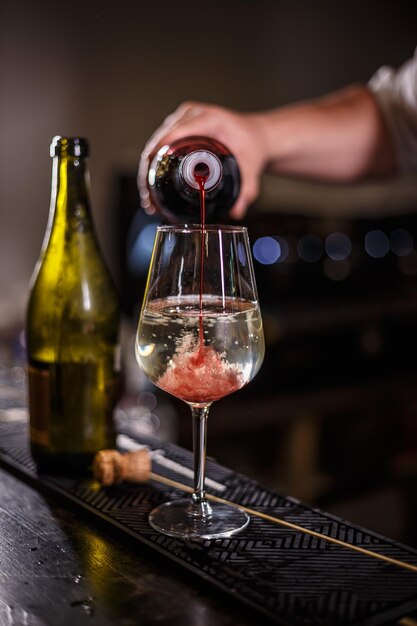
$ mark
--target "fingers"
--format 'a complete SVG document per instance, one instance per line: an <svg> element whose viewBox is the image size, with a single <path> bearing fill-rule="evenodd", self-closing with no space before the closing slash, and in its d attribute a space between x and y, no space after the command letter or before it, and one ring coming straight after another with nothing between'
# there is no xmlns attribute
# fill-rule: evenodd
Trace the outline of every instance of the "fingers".
<svg viewBox="0 0 417 626"><path fill-rule="evenodd" d="M228 147L237 159L241 172L241 187L239 196L230 213L231 218L242 219L246 212L247 208L257 197L259 190L259 177L263 164L264 156L257 140L253 124L248 116L214 105L191 101L183 102L172 114L171 113L149 139L141 155L137 178L142 207L149 213L154 212L147 186L147 176L150 161L161 147L187 136L200 135L210 137L219 141Z"/></svg>
<svg viewBox="0 0 417 626"><path fill-rule="evenodd" d="M200 133L204 126L204 120L202 123L202 118L207 111L208 106L201 103L191 102L185 102L178 107L174 112L167 116L158 129L151 136L146 145L144 150L148 155L157 149L163 143L169 143L177 138L185 136L188 131L188 127L193 127L200 128Z"/></svg>
<svg viewBox="0 0 417 626"><path fill-rule="evenodd" d="M230 218L237 220L241 220L245 215L249 206L251 205L258 196L259 192L259 185L258 178L251 172L246 175L242 171L242 182L239 196L232 208L230 212Z"/></svg>

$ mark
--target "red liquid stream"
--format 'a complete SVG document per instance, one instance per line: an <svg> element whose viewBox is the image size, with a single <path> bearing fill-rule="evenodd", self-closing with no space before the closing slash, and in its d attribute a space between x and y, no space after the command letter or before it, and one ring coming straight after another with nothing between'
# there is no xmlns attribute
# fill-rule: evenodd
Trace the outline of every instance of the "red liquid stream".
<svg viewBox="0 0 417 626"><path fill-rule="evenodd" d="M194 177L199 186L200 198L200 221L201 233L200 256L200 277L199 310L199 339L200 351L202 354L204 344L203 329L203 294L204 272L204 243L205 221L206 212L205 207L205 184L210 173L207 165L203 163L198 163L194 170Z"/></svg>
<svg viewBox="0 0 417 626"><path fill-rule="evenodd" d="M204 263L204 241L206 212L205 207L205 185L210 173L208 166L203 163L198 163L194 170L194 177L199 186L200 198L200 216L201 236L200 259L199 310L199 349L190 350L185 347L172 358L172 363L158 380L158 385L175 396L191 403L209 403L221 398L241 388L244 383L241 368L237 365L231 364L223 360L216 350L209 346L204 346L203 313Z"/></svg>

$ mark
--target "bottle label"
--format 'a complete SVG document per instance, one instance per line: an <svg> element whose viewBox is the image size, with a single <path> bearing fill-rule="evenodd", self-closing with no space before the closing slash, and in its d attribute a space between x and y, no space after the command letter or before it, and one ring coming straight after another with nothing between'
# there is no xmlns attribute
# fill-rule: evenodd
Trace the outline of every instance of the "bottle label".
<svg viewBox="0 0 417 626"><path fill-rule="evenodd" d="M42 445L48 445L50 438L50 403L51 389L50 372L46 369L41 369L30 366L28 367L29 385L30 430L30 437L33 442Z"/></svg>
<svg viewBox="0 0 417 626"><path fill-rule="evenodd" d="M31 441L47 449L52 454L76 454L89 453L114 445L114 411L121 394L121 376L113 370L113 353L100 362L64 362L48 363L31 360L28 369L30 426Z"/></svg>

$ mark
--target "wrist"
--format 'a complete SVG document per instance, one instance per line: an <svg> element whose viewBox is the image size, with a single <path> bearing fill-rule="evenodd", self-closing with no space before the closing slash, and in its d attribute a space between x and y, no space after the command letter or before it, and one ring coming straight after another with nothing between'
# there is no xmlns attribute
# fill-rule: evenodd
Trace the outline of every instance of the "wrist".
<svg viewBox="0 0 417 626"><path fill-rule="evenodd" d="M281 167L285 169L287 161L292 158L293 153L296 149L297 145L299 130L293 123L293 109L297 108L288 109L284 108L251 114L251 122L254 128L254 133L257 138L257 148L261 156L263 170L279 170Z"/></svg>
<svg viewBox="0 0 417 626"><path fill-rule="evenodd" d="M253 138L252 143L252 149L256 156L256 160L259 165L259 170L263 171L268 168L269 163L274 159L275 142L271 140L271 130L267 112L258 112L246 114L247 122L250 128L250 133Z"/></svg>

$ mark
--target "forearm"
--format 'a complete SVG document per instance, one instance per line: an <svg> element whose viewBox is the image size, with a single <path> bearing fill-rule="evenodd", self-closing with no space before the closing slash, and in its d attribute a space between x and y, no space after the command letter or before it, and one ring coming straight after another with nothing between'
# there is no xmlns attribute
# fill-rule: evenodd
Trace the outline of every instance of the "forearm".
<svg viewBox="0 0 417 626"><path fill-rule="evenodd" d="M337 181L346 181L355 180L368 176L388 175L396 172L396 164L393 143L374 97L364 86L354 86L316 101L294 105L259 114L253 114L253 122L257 126L263 142L265 157L265 169L282 174Z"/></svg>

